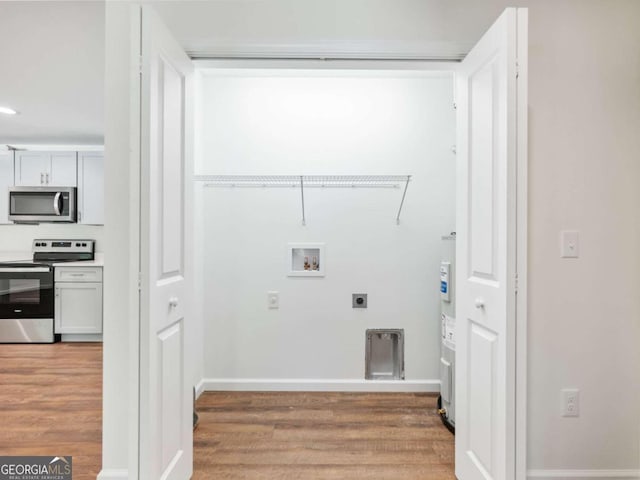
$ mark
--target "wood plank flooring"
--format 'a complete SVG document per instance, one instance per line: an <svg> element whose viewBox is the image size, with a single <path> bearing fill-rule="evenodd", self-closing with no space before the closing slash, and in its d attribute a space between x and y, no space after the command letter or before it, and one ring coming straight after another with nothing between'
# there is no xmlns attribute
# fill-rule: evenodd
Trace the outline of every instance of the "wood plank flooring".
<svg viewBox="0 0 640 480"><path fill-rule="evenodd" d="M436 396L424 394L237 392L207 392L198 401L200 423L194 434L194 480L220 479L275 480L355 479L453 480L454 437L442 426L435 410ZM59 343L51 345L0 345L0 455L73 455L74 480L94 480L101 467L102 347L100 343Z"/></svg>
<svg viewBox="0 0 640 480"><path fill-rule="evenodd" d="M243 479L268 480L359 479L454 480L454 437L441 423L436 411L436 396L427 394L365 393L205 392L196 403L201 422L194 434L194 479Z"/></svg>
<svg viewBox="0 0 640 480"><path fill-rule="evenodd" d="M58 343L48 345L30 344L16 345L0 344L0 455L32 455L73 456L73 480L94 480L100 469L101 463L102 363L102 343Z"/></svg>

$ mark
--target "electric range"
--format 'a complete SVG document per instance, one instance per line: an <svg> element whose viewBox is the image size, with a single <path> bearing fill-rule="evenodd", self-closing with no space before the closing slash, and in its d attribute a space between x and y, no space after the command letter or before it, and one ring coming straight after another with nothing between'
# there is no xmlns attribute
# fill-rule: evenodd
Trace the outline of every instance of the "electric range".
<svg viewBox="0 0 640 480"><path fill-rule="evenodd" d="M32 245L33 258L6 262L0 262L0 343L53 343L58 339L54 332L54 264L65 262L90 261L95 259L95 240L88 240L35 239Z"/></svg>

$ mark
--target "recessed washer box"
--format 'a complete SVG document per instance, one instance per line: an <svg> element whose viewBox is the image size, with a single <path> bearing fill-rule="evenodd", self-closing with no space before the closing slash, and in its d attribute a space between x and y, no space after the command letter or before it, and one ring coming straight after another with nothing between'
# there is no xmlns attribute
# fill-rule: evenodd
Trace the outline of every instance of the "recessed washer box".
<svg viewBox="0 0 640 480"><path fill-rule="evenodd" d="M365 379L370 380L405 380L404 363L404 329L366 329Z"/></svg>

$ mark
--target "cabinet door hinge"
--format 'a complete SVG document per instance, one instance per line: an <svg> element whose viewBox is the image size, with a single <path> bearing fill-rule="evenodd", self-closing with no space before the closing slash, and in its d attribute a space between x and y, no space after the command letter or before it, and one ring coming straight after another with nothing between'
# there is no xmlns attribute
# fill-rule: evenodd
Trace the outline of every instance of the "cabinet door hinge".
<svg viewBox="0 0 640 480"><path fill-rule="evenodd" d="M519 68L519 64L516 60L516 66L515 64L516 70L516 79L519 78L520 69Z"/></svg>
<svg viewBox="0 0 640 480"><path fill-rule="evenodd" d="M138 278L137 285L138 291L141 291L142 278L142 274L140 271L138 274Z"/></svg>
<svg viewBox="0 0 640 480"><path fill-rule="evenodd" d="M519 279L518 274L515 274L514 285L515 289L515 293L517 294L519 290Z"/></svg>
<svg viewBox="0 0 640 480"><path fill-rule="evenodd" d="M138 60L138 73L141 74L142 74L143 70L143 59L142 55L139 55Z"/></svg>

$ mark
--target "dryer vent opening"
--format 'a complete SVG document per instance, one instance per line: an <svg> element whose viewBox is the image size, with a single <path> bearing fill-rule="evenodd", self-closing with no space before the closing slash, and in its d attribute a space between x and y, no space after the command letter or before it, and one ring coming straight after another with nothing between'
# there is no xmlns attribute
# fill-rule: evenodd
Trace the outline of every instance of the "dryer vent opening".
<svg viewBox="0 0 640 480"><path fill-rule="evenodd" d="M404 367L404 329L367 329L366 334L365 379L370 380L404 380L405 376Z"/></svg>

